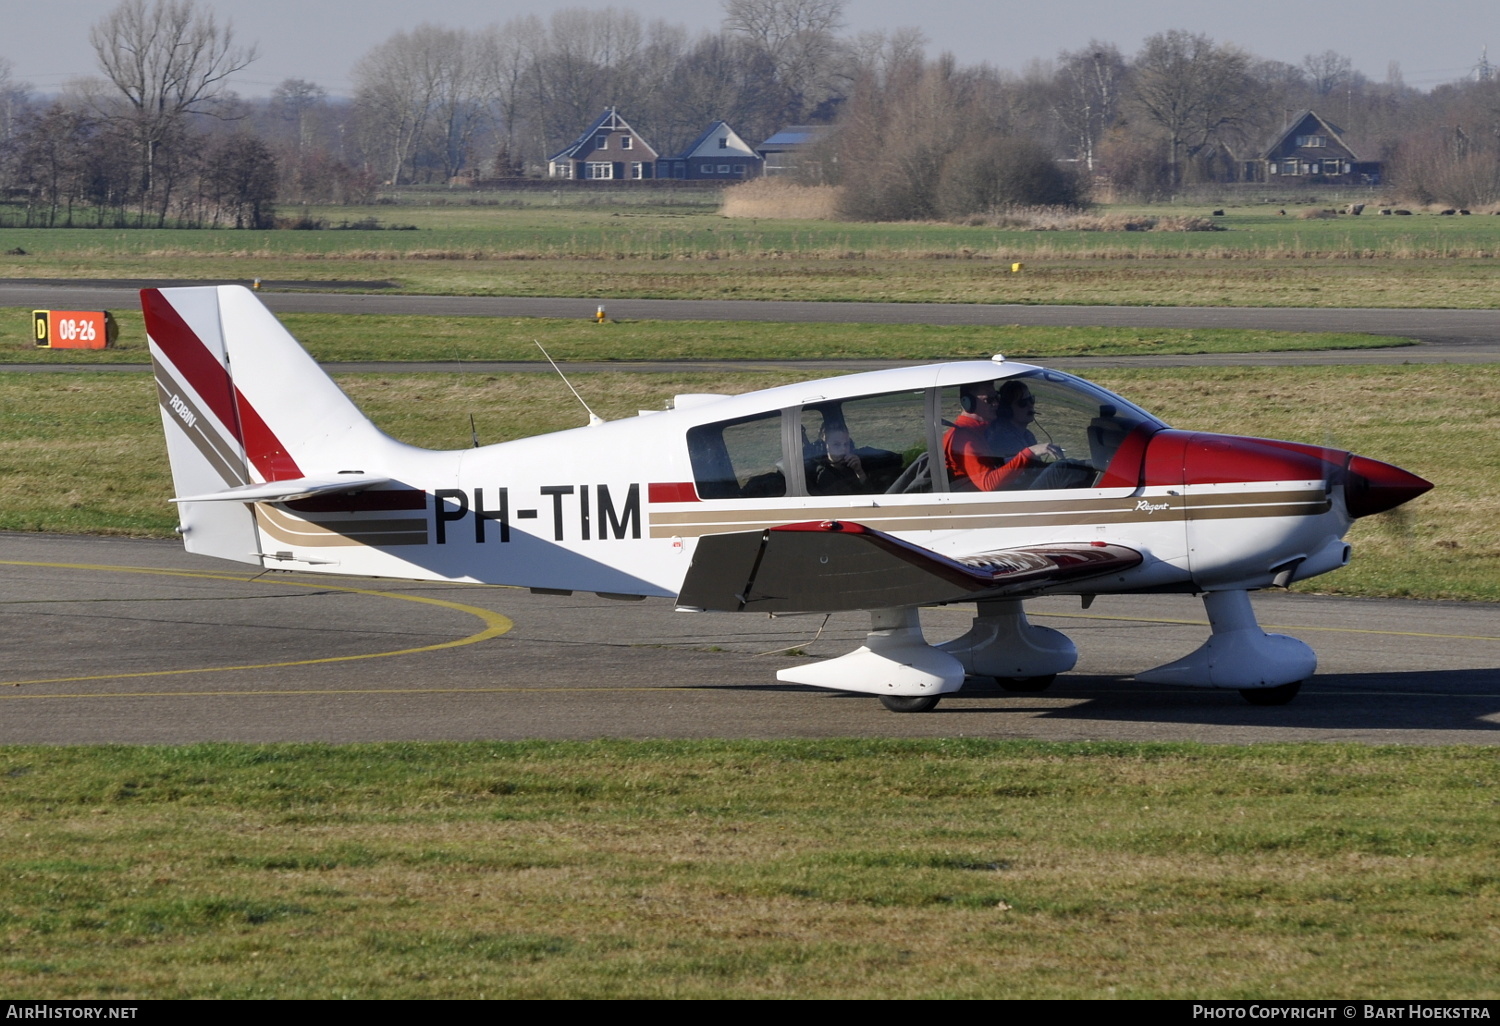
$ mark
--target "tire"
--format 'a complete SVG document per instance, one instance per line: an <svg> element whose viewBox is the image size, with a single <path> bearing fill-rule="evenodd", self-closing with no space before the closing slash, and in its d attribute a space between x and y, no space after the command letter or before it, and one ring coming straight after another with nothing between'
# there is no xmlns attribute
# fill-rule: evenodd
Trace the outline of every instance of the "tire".
<svg viewBox="0 0 1500 1026"><path fill-rule="evenodd" d="M1291 683L1275 687L1254 689L1241 689L1240 693L1248 703L1258 706L1278 706L1287 704L1297 695L1302 684L1300 680Z"/></svg>
<svg viewBox="0 0 1500 1026"><path fill-rule="evenodd" d="M880 702L890 711L900 713L917 713L930 711L936 707L940 700L940 696L880 696Z"/></svg>
<svg viewBox="0 0 1500 1026"><path fill-rule="evenodd" d="M1007 691L1033 693L1045 691L1056 680L1056 673L1048 675L1024 678L996 678L997 682L1002 689Z"/></svg>

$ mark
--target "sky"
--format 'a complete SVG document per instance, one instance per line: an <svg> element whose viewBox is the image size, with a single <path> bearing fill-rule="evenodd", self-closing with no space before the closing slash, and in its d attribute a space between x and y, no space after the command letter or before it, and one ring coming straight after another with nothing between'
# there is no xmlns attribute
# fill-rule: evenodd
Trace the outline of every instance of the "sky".
<svg viewBox="0 0 1500 1026"><path fill-rule="evenodd" d="M1008 0L846 0L845 17L848 32L917 26L928 38L930 55L949 50L963 64L986 62L1002 70L1022 72L1029 63L1086 45L1092 39L1115 43L1128 56L1152 33L1179 28L1242 47L1257 57L1299 64L1305 55L1332 49L1351 58L1356 69L1381 82L1396 61L1407 84L1422 89L1465 77L1479 61L1483 48L1493 41L1500 56L1500 6L1480 0L1439 0L1433 7L1392 0L1306 2L1302 0L1133 0L1050 0L1026 3ZM536 0L368 0L196 0L233 24L237 41L257 44L262 57L232 79L233 88L246 97L265 96L286 77L311 80L335 95L349 95L351 69L360 56L395 33L427 21L450 28L479 28L531 12L544 17L560 7L633 9L647 21L660 18L696 31L717 29L723 14L719 3L646 0L547 2ZM98 74L87 28L116 6L118 0L0 0L0 56L11 60L16 77L42 92L56 91L70 79Z"/></svg>

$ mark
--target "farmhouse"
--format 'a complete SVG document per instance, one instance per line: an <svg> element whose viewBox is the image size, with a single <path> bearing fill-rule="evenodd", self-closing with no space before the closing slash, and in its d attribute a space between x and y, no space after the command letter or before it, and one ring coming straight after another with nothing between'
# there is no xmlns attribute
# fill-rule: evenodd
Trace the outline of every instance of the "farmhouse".
<svg viewBox="0 0 1500 1026"><path fill-rule="evenodd" d="M548 175L552 178L599 180L642 180L655 178L658 154L613 108L609 108L571 144L548 159Z"/></svg>
<svg viewBox="0 0 1500 1026"><path fill-rule="evenodd" d="M692 142L678 156L659 160L659 177L692 180L740 181L761 175L765 161L723 120L714 123Z"/></svg>
<svg viewBox="0 0 1500 1026"><path fill-rule="evenodd" d="M1309 182L1355 185L1379 185L1381 180L1381 162L1363 159L1340 129L1311 110L1296 112L1285 128L1256 160L1246 162L1246 180L1284 183Z"/></svg>

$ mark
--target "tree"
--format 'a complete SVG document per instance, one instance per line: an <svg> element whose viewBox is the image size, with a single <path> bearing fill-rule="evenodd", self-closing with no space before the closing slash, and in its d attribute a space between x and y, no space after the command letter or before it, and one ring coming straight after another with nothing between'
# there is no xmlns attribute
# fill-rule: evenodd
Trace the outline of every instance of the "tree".
<svg viewBox="0 0 1500 1026"><path fill-rule="evenodd" d="M1352 64L1350 59L1330 49L1316 55L1310 53L1304 57L1301 68L1306 72L1316 96L1326 97L1344 85L1350 79Z"/></svg>
<svg viewBox="0 0 1500 1026"><path fill-rule="evenodd" d="M453 118L461 111L467 85L466 43L462 33L424 23L409 33L399 32L367 53L355 66L356 103L370 140L370 149L384 152L391 184L400 184L431 124ZM445 137L454 125L451 120L440 126ZM446 138L442 143L445 157L448 149Z"/></svg>
<svg viewBox="0 0 1500 1026"><path fill-rule="evenodd" d="M82 158L91 148L91 126L88 118L60 103L55 103L45 110L22 118L16 135L18 180L29 191L28 226L35 217L45 227L61 226L72 227L74 204L80 200L84 191ZM45 213L37 208L45 206Z"/></svg>
<svg viewBox="0 0 1500 1026"><path fill-rule="evenodd" d="M791 116L800 119L826 99L826 81L832 71L838 45L835 34L842 26L844 0L723 0L725 30L749 39L769 56L775 68L778 81L793 94Z"/></svg>
<svg viewBox="0 0 1500 1026"><path fill-rule="evenodd" d="M944 161L938 184L937 205L942 216L953 219L976 213L985 213L1013 206L1078 206L1082 197L1077 178L1062 167L1042 145L1027 139L994 135L973 137Z"/></svg>
<svg viewBox="0 0 1500 1026"><path fill-rule="evenodd" d="M547 35L534 63L534 97L547 155L566 144L610 106L630 111L639 93L640 59L646 33L636 13L608 8L598 11L569 7L554 13L549 21Z"/></svg>
<svg viewBox="0 0 1500 1026"><path fill-rule="evenodd" d="M1185 148L1190 157L1228 131L1244 125L1254 105L1249 73L1250 57L1233 46L1217 46L1209 36L1174 30L1148 37L1135 61L1133 103L1142 116L1161 130L1168 144L1170 176L1174 186L1182 182L1181 157Z"/></svg>
<svg viewBox="0 0 1500 1026"><path fill-rule="evenodd" d="M1075 178L1059 168L1051 151L1014 129L1004 111L1007 85L986 68L959 68L950 55L931 62L915 58L858 81L834 136L828 176L843 186L839 204L840 216L855 220L903 220L964 217L1011 205L1076 204L1080 195Z"/></svg>
<svg viewBox="0 0 1500 1026"><path fill-rule="evenodd" d="M123 0L117 8L90 29L89 38L104 75L125 100L139 152L143 214L147 196L156 195L160 222L164 222L170 195L169 182L160 181L160 149L169 138L182 134L185 119L191 114L212 114L224 94L226 79L258 58L255 46L245 48L234 46L232 25L218 26L212 11L198 9L194 0Z"/></svg>
<svg viewBox="0 0 1500 1026"><path fill-rule="evenodd" d="M498 119L501 137L495 177L513 177L523 173L526 153L523 141L524 125L533 109L530 101L530 86L534 83L533 62L545 36L545 28L535 15L510 20L503 26L490 26L476 43L477 89L485 106Z"/></svg>
<svg viewBox="0 0 1500 1026"><path fill-rule="evenodd" d="M0 150L12 138L16 131L17 121L26 108L30 87L27 83L19 82L14 78L14 65L7 59L0 56Z"/></svg>
<svg viewBox="0 0 1500 1026"><path fill-rule="evenodd" d="M295 127L296 147L299 152L311 145L312 131L312 113L326 101L327 93L321 86L306 80L291 78L282 81L273 91L271 97L271 108L277 118L290 123Z"/></svg>
<svg viewBox="0 0 1500 1026"><path fill-rule="evenodd" d="M661 99L640 123L650 128L653 141L659 143L664 154L676 153L715 120L725 120L746 139L765 139L779 127L778 123L787 105L788 95L776 80L775 70L766 54L743 38L726 33L702 36L676 63L672 71L673 88L663 91Z"/></svg>
<svg viewBox="0 0 1500 1026"><path fill-rule="evenodd" d="M1056 78L1057 90L1053 110L1058 120L1072 138L1076 157L1091 173L1094 169L1096 150L1101 138L1116 122L1127 77L1127 66L1124 58L1113 44L1092 40L1081 50L1059 53Z"/></svg>
<svg viewBox="0 0 1500 1026"><path fill-rule="evenodd" d="M235 228L263 229L272 227L278 175L276 162L269 148L260 140L247 134L236 133L211 145L204 158L200 185L212 208L212 223L216 226L224 219L231 219Z"/></svg>

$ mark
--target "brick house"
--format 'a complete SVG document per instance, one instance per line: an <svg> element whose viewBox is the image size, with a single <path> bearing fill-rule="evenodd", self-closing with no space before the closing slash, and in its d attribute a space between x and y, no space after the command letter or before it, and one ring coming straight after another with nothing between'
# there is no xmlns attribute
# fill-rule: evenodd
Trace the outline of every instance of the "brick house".
<svg viewBox="0 0 1500 1026"><path fill-rule="evenodd" d="M548 175L552 178L587 180L643 180L656 178L658 153L611 107L571 144L548 159Z"/></svg>

